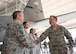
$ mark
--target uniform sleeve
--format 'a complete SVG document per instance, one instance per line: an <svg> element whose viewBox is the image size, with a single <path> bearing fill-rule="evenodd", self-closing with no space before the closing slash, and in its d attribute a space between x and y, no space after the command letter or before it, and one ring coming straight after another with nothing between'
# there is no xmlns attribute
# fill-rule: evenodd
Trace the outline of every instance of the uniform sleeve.
<svg viewBox="0 0 76 54"><path fill-rule="evenodd" d="M68 41L70 45L69 47L73 47L73 42L74 44L72 37L70 33L67 29L64 28L64 34L68 40Z"/></svg>
<svg viewBox="0 0 76 54"><path fill-rule="evenodd" d="M19 25L16 25L14 28L14 32L18 41L22 44L27 47L29 46L28 42L26 40L23 30L20 28L23 28Z"/></svg>
<svg viewBox="0 0 76 54"><path fill-rule="evenodd" d="M43 41L48 35L48 28L46 31L42 33L40 37L36 40L35 39L34 43L37 44Z"/></svg>

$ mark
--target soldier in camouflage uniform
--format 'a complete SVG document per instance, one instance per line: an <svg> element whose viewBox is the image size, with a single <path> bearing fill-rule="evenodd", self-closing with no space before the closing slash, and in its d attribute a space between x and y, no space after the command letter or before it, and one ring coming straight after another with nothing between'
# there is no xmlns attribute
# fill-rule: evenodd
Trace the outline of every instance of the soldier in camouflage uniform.
<svg viewBox="0 0 76 54"><path fill-rule="evenodd" d="M2 54L23 54L23 50L24 46L27 47L29 47L29 45L27 41L26 40L24 29L23 24L22 25L24 17L22 16L24 16L22 12L20 11L15 11L12 16L13 16L13 22L9 23L5 36L3 42L2 50Z"/></svg>
<svg viewBox="0 0 76 54"><path fill-rule="evenodd" d="M31 39L29 33L28 34L27 30L29 26L28 22L24 21L23 24L26 36L26 40L29 44L29 47L24 47L24 53L26 54L30 54L30 50L31 44Z"/></svg>
<svg viewBox="0 0 76 54"><path fill-rule="evenodd" d="M57 20L57 17L55 16L50 16L49 23L52 25L47 29L46 30L43 34L42 32L42 34L36 41L35 40L32 46L35 47L35 44L37 44L42 41L48 36L49 38L49 45L50 53L53 54L68 54L67 51L66 42L65 44L64 36L68 39L70 46L69 45L70 54L73 53L73 40L71 36L71 35L68 30L63 27L63 26L56 24Z"/></svg>

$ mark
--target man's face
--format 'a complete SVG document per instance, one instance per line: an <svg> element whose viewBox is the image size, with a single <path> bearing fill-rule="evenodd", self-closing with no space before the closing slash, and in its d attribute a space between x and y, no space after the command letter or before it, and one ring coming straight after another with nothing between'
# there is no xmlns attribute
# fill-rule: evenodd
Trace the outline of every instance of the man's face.
<svg viewBox="0 0 76 54"><path fill-rule="evenodd" d="M17 17L22 23L24 20L24 14L22 12L18 14Z"/></svg>
<svg viewBox="0 0 76 54"><path fill-rule="evenodd" d="M50 16L49 23L52 25L56 24L56 19L52 16Z"/></svg>
<svg viewBox="0 0 76 54"><path fill-rule="evenodd" d="M27 22L24 26L25 29L26 27L26 30L29 26L29 24Z"/></svg>

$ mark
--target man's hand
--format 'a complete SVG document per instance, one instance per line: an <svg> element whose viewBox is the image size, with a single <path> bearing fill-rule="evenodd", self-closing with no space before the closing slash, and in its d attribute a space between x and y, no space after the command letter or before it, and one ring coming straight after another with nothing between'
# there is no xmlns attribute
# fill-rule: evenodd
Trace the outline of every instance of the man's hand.
<svg viewBox="0 0 76 54"><path fill-rule="evenodd" d="M74 53L73 52L73 47L71 47L69 48L70 54Z"/></svg>
<svg viewBox="0 0 76 54"><path fill-rule="evenodd" d="M36 44L34 42L32 45L32 48L35 48Z"/></svg>

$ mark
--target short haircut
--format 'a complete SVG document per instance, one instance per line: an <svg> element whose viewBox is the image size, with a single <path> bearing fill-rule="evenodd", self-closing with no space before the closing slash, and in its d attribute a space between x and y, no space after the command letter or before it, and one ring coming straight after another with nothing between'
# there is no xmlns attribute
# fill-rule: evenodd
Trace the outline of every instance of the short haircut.
<svg viewBox="0 0 76 54"><path fill-rule="evenodd" d="M52 17L54 17L56 20L57 22L57 17L53 15L49 16Z"/></svg>
<svg viewBox="0 0 76 54"><path fill-rule="evenodd" d="M15 20L19 12L20 13L23 11L14 11L12 15L13 19L14 20Z"/></svg>
<svg viewBox="0 0 76 54"><path fill-rule="evenodd" d="M23 24L24 25L28 22L26 21L24 21Z"/></svg>

